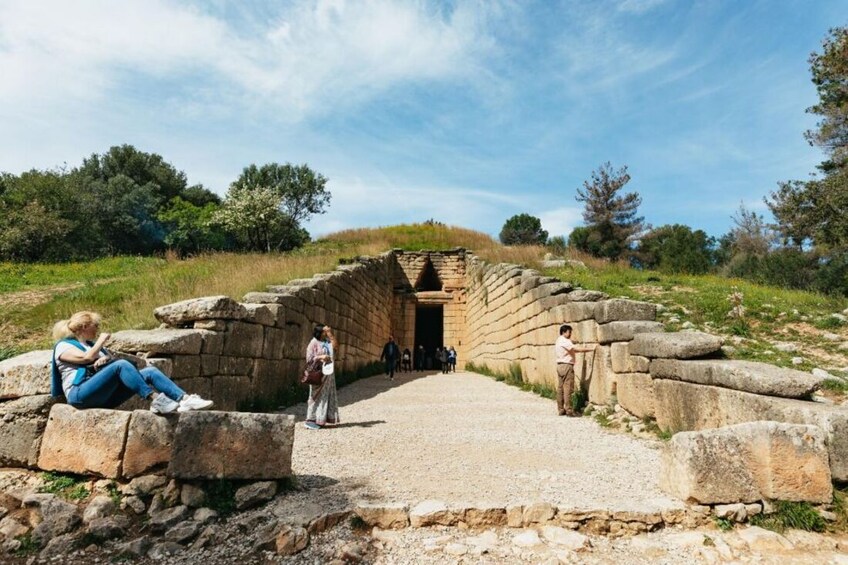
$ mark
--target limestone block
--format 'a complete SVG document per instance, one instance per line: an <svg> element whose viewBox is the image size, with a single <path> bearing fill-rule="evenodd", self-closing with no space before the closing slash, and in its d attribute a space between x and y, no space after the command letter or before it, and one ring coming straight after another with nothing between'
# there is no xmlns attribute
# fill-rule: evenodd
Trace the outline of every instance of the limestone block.
<svg viewBox="0 0 848 565"><path fill-rule="evenodd" d="M285 333L282 329L274 328L266 328L264 334L264 340L262 357L266 359L281 359L284 355Z"/></svg>
<svg viewBox="0 0 848 565"><path fill-rule="evenodd" d="M224 356L219 358L218 369L218 375L246 375L250 374L255 359L248 357L230 357Z"/></svg>
<svg viewBox="0 0 848 565"><path fill-rule="evenodd" d="M701 332L675 332L671 333L642 333L635 335L630 345L630 353L651 358L664 358L689 359L706 356L720 350L722 343L721 338Z"/></svg>
<svg viewBox="0 0 848 565"><path fill-rule="evenodd" d="M630 371L630 357L629 353L628 342L617 342L610 345L611 364L613 371L617 373L625 373Z"/></svg>
<svg viewBox="0 0 848 565"><path fill-rule="evenodd" d="M734 389L758 394L791 398L806 398L821 386L824 379L805 372L775 366L758 362L731 360L707 360L685 361L670 359L657 359L651 363L650 371L654 378L670 379Z"/></svg>
<svg viewBox="0 0 848 565"><path fill-rule="evenodd" d="M572 327L572 340L576 343L584 344L597 342L597 334L598 324L593 320L587 320L570 324Z"/></svg>
<svg viewBox="0 0 848 565"><path fill-rule="evenodd" d="M38 462L38 467L45 470L67 472L85 475L95 475L108 478L120 478L122 458L131 412L101 409L78 410L66 404L56 404L51 409L42 441Z"/></svg>
<svg viewBox="0 0 848 565"><path fill-rule="evenodd" d="M280 414L263 414L210 411L198 411L181 414L177 425L171 459L168 469L169 476L181 479L279 479L291 476L291 460L294 437L294 417Z"/></svg>
<svg viewBox="0 0 848 565"><path fill-rule="evenodd" d="M203 340L207 330L183 329L156 329L154 330L126 330L117 332L113 334L107 346L113 349L130 353L143 352L154 354L173 354L196 355L200 353Z"/></svg>
<svg viewBox="0 0 848 565"><path fill-rule="evenodd" d="M635 335L640 333L663 332L663 326L661 322L643 321L615 321L599 325L598 330L598 341L603 344L621 341L631 341Z"/></svg>
<svg viewBox="0 0 848 565"><path fill-rule="evenodd" d="M263 348L264 338L264 329L262 325L239 322L234 322L229 331L225 336L222 354L227 356L248 357L261 357Z"/></svg>
<svg viewBox="0 0 848 565"><path fill-rule="evenodd" d="M616 393L619 404L626 410L632 414L640 418L649 417L654 417L655 411L654 404L653 383L650 375L643 373L626 373L616 375Z"/></svg>
<svg viewBox="0 0 848 565"><path fill-rule="evenodd" d="M159 307L154 310L154 315L160 322L175 326L198 320L230 319L235 320L245 318L245 308L234 300L226 296L210 296L186 300Z"/></svg>
<svg viewBox="0 0 848 565"><path fill-rule="evenodd" d="M147 365L154 367L158 369L167 375L173 375L173 367L174 367L172 359L167 358L148 357L146 360Z"/></svg>
<svg viewBox="0 0 848 565"><path fill-rule="evenodd" d="M270 304L279 304L289 308L298 309L302 308L303 300L293 292L249 292L243 298L243 303Z"/></svg>
<svg viewBox="0 0 848 565"><path fill-rule="evenodd" d="M548 502L537 502L532 504L525 506L523 512L523 523L526 525L546 523L552 520L556 513L556 508Z"/></svg>
<svg viewBox="0 0 848 565"><path fill-rule="evenodd" d="M562 312L563 317L561 322L568 323L579 322L587 320L593 320L595 310L596 302L570 302L557 309L557 310Z"/></svg>
<svg viewBox="0 0 848 565"><path fill-rule="evenodd" d="M197 394L203 398L212 399L212 378L206 377L197 377L199 378L181 379L176 382L177 385L188 393Z"/></svg>
<svg viewBox="0 0 848 565"><path fill-rule="evenodd" d="M579 302L596 302L608 298L607 294L602 292L583 289L573 289L567 296L570 301Z"/></svg>
<svg viewBox="0 0 848 565"><path fill-rule="evenodd" d="M220 356L214 355L208 355L204 354L200 356L201 368L201 376L212 376L218 374Z"/></svg>
<svg viewBox="0 0 848 565"><path fill-rule="evenodd" d="M50 395L38 395L25 397L0 403L0 467L34 467L37 463L42 437L47 421L49 412L54 402Z"/></svg>
<svg viewBox="0 0 848 565"><path fill-rule="evenodd" d="M603 324L616 321L630 321L634 320L647 321L653 321L656 317L656 305L651 303L622 299L599 300L595 313L595 319L599 324Z"/></svg>
<svg viewBox="0 0 848 565"><path fill-rule="evenodd" d="M405 528L409 523L409 507L401 503L380 503L376 504L363 502L359 502L354 509L354 513L362 519L365 524L383 529L388 529Z"/></svg>
<svg viewBox="0 0 848 565"><path fill-rule="evenodd" d="M710 430L678 433L669 441L663 454L660 475L660 487L667 492L684 500L701 504L731 503L742 502L749 503L765 500L805 501L819 503L829 503L833 497L825 433L816 426L798 425L769 421L759 421Z"/></svg>
<svg viewBox="0 0 848 565"><path fill-rule="evenodd" d="M249 303L241 305L246 311L244 318L244 321L265 326L274 326L276 321L274 314L268 306L264 304L255 304Z"/></svg>
<svg viewBox="0 0 848 565"><path fill-rule="evenodd" d="M148 410L137 410L132 412L128 427L126 445L124 453L122 473L124 478L131 478L150 473L166 466L170 459L174 432L178 416L162 416L154 414Z"/></svg>
<svg viewBox="0 0 848 565"><path fill-rule="evenodd" d="M170 376L175 379L191 378L201 376L201 355L175 355L172 359L172 369Z"/></svg>
<svg viewBox="0 0 848 565"><path fill-rule="evenodd" d="M420 503L409 511L410 526L415 527L423 527L435 525L453 525L457 520L455 513L450 510L444 502L435 500L428 500Z"/></svg>
<svg viewBox="0 0 848 565"><path fill-rule="evenodd" d="M817 426L827 433L831 470L834 480L848 480L848 408L801 400L759 395L730 389L663 379L653 379L653 383L657 424L661 428L675 432L708 429L748 422L765 420Z"/></svg>
<svg viewBox="0 0 848 565"><path fill-rule="evenodd" d="M651 362L649 358L641 356L635 355L630 355L629 366L631 372L645 373L649 372Z"/></svg>
<svg viewBox="0 0 848 565"><path fill-rule="evenodd" d="M247 402L251 397L251 381L249 376L234 376L220 375L212 378L212 391L211 398L215 403L215 407L220 410L237 410Z"/></svg>
<svg viewBox="0 0 848 565"><path fill-rule="evenodd" d="M201 329L219 332L225 331L227 327L226 321L222 320L200 320L193 323L193 327L196 329Z"/></svg>
<svg viewBox="0 0 848 565"><path fill-rule="evenodd" d="M225 334L217 332L205 332L203 336L203 342L201 352L202 354L213 355L221 355L223 348Z"/></svg>
<svg viewBox="0 0 848 565"><path fill-rule="evenodd" d="M610 346L600 346L595 349L595 358L592 367L592 371L588 383L588 394L590 402L597 404L605 404L609 402L612 396L616 394L616 376L612 369L610 355Z"/></svg>
<svg viewBox="0 0 848 565"><path fill-rule="evenodd" d="M29 352L4 360L0 362L0 400L17 398L27 396L46 394L50 394L50 377L52 350L39 350Z"/></svg>

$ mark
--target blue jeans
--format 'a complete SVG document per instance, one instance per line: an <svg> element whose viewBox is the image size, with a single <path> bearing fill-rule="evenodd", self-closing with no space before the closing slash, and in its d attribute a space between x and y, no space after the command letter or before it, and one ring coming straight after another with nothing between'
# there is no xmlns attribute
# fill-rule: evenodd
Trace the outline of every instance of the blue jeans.
<svg viewBox="0 0 848 565"><path fill-rule="evenodd" d="M68 395L68 403L77 408L115 408L136 394L143 398L150 396L156 390L163 393L169 398L176 401L181 399L186 393L158 369L153 367L147 367L139 371L131 362L124 360L116 360L105 366L80 385L72 387Z"/></svg>

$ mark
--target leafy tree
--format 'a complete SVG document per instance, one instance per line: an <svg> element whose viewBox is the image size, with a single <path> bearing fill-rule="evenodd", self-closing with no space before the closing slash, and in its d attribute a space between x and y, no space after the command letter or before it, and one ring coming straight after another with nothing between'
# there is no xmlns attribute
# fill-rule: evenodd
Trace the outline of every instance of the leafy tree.
<svg viewBox="0 0 848 565"><path fill-rule="evenodd" d="M700 274L708 272L713 265L713 248L716 241L701 230L693 231L689 226L677 224L658 227L651 230L641 238L638 248L634 256L634 263L638 266L649 269L658 269L666 272L675 273Z"/></svg>
<svg viewBox="0 0 848 565"><path fill-rule="evenodd" d="M562 235L549 238L547 242L547 247L555 254L561 255L565 253L567 245L566 239Z"/></svg>
<svg viewBox="0 0 848 565"><path fill-rule="evenodd" d="M187 188L180 194L179 198L198 207L203 207L208 204L214 204L219 206L222 202L221 198L216 194L200 185L194 185Z"/></svg>
<svg viewBox="0 0 848 565"><path fill-rule="evenodd" d="M256 251L270 252L275 250L284 251L303 245L309 238L308 233L304 230L289 216L281 210L282 199L277 191L269 187L236 187L231 187L222 208L214 214L215 222L234 234L244 248Z"/></svg>
<svg viewBox="0 0 848 565"><path fill-rule="evenodd" d="M731 230L733 245L732 256L741 254L751 256L762 256L768 253L776 242L775 234L765 221L763 216L745 207L744 203L740 203L740 207L732 217L734 226Z"/></svg>
<svg viewBox="0 0 848 565"><path fill-rule="evenodd" d="M511 216L505 223L499 235L500 241L505 245L543 245L547 242L548 236L548 232L542 229L541 223L540 219L525 213Z"/></svg>
<svg viewBox="0 0 848 565"><path fill-rule="evenodd" d="M631 241L643 228L643 218L636 215L642 198L636 193L617 194L631 179L626 166L615 172L608 161L599 167L597 171L593 171L590 180L584 181L583 188L577 190L577 201L585 203L583 218L589 229L569 238L580 249L598 256L617 259L625 253Z"/></svg>
<svg viewBox="0 0 848 565"><path fill-rule="evenodd" d="M228 244L227 236L219 226L215 224L214 218L221 206L213 202L208 202L202 207L180 197L174 197L167 208L159 212L158 219L165 227L167 232L164 238L165 244L178 252L181 256L207 250L219 250L227 248Z"/></svg>
<svg viewBox="0 0 848 565"><path fill-rule="evenodd" d="M7 204L0 202L0 259L18 261L63 260L63 252L68 250L66 238L72 229L73 223L64 219L35 200L26 203L23 207L10 209Z"/></svg>
<svg viewBox="0 0 848 565"><path fill-rule="evenodd" d="M280 209L294 222L299 224L308 219L311 215L324 213L331 199L331 194L326 188L327 179L322 175L312 170L305 164L297 166L287 163L283 166L275 162L258 167L254 164L244 168L242 174L231 186L241 189L269 188L280 198Z"/></svg>
<svg viewBox="0 0 848 565"><path fill-rule="evenodd" d="M823 44L821 53L812 53L809 59L813 82L818 90L819 102L806 110L821 117L816 129L806 132L806 137L810 143L821 148L828 158L817 167L824 177L814 177L807 181L791 181L779 183L778 190L771 193L766 202L777 220L777 226L785 241L790 241L800 248L808 241L823 250L848 248L848 193L848 27L831 29Z"/></svg>

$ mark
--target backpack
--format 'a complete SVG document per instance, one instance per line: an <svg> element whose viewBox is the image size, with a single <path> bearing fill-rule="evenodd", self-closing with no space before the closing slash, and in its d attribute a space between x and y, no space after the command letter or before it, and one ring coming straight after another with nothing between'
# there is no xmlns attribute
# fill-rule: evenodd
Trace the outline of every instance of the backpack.
<svg viewBox="0 0 848 565"><path fill-rule="evenodd" d="M85 353L85 347L77 340L73 338L66 338L58 341L54 347L51 359L51 396L56 397L64 396L62 385L62 375L58 368L56 361L56 347L63 342L71 344ZM72 382L72 386L77 386L83 383L86 379L93 371L90 366L79 366ZM89 341L86 345L93 346ZM105 347L100 351L106 352Z"/></svg>

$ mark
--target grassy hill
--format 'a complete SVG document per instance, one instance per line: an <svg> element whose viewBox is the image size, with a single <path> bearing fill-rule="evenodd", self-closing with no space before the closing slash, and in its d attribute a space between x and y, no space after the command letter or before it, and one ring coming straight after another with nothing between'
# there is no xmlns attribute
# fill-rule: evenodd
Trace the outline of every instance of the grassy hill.
<svg viewBox="0 0 848 565"><path fill-rule="evenodd" d="M490 262L510 262L536 267L547 250L541 246L503 247L487 235L462 228L425 224L342 231L287 254L209 254L182 260L169 256L161 258L117 257L82 263L39 265L0 264L0 358L50 344L49 332L54 322L80 309L93 309L104 314L106 330L156 327L152 312L156 306L197 296L223 294L239 299L244 293L334 268L341 258L376 254L395 247L410 250L466 247ZM730 358L761 360L804 370L820 367L842 376L848 362L848 327L836 315L848 308L846 299L758 285L712 275L690 276L635 270L628 267L574 254L569 257L587 265L543 270L548 274L587 288L602 290L612 295L652 301L662 305L660 319L670 331L692 327L725 336ZM739 291L746 315L740 319L727 318L732 305L727 298L735 290ZM838 381L830 385L837 390L846 388ZM791 361L799 356L804 360L797 366Z"/></svg>

